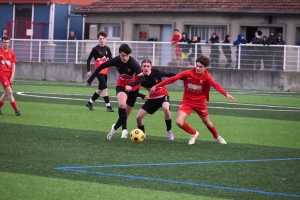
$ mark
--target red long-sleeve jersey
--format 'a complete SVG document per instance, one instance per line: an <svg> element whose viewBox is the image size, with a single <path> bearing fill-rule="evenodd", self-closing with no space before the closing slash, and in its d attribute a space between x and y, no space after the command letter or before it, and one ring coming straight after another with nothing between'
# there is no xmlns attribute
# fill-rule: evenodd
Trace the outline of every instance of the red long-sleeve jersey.
<svg viewBox="0 0 300 200"><path fill-rule="evenodd" d="M226 96L227 93L220 84L215 81L208 71L203 71L205 72L201 74L197 74L195 68L191 68L193 69L186 70L157 84L156 83L156 88L164 86L172 83L178 80L183 80L184 84L183 102L184 101L185 101L193 103L203 103L207 101L209 101L209 95L210 87L212 86L218 91L225 96Z"/></svg>

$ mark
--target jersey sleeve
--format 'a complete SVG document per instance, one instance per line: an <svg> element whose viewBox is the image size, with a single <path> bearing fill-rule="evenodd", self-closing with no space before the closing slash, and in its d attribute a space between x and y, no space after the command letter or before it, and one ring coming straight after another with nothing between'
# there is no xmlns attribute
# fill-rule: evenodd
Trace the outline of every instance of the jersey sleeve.
<svg viewBox="0 0 300 200"><path fill-rule="evenodd" d="M162 77L171 77L177 75L174 73L170 72L166 72L158 70L159 76Z"/></svg>
<svg viewBox="0 0 300 200"><path fill-rule="evenodd" d="M94 48L93 48L89 55L89 56L87 60L87 72L91 71L90 67L90 63L94 55Z"/></svg>
<svg viewBox="0 0 300 200"><path fill-rule="evenodd" d="M209 75L208 79L211 86L213 87L219 92L225 96L226 96L227 93L223 87L213 79L211 75Z"/></svg>
<svg viewBox="0 0 300 200"><path fill-rule="evenodd" d="M183 80L186 74L186 71L182 72L176 75L164 80L164 81L161 82L155 85L155 87L160 87L171 84L178 80Z"/></svg>

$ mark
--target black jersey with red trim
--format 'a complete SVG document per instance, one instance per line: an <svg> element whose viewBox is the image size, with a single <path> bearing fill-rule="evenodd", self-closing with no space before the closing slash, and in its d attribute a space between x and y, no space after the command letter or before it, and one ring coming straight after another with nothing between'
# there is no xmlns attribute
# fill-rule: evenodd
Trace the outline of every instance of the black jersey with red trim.
<svg viewBox="0 0 300 200"><path fill-rule="evenodd" d="M154 85L161 82L163 77L171 77L177 75L174 73L166 73L168 72L161 71L157 69L152 69L150 74L149 75L149 76L144 75L145 79L145 81L140 85L149 91ZM149 99L154 98L159 98L163 96L167 96L168 94L168 92L165 86L157 88L155 92L151 94L150 93Z"/></svg>
<svg viewBox="0 0 300 200"><path fill-rule="evenodd" d="M102 47L103 46L98 45L94 47L93 47L92 51L91 51L87 60L87 72L91 71L90 70L90 63L93 57L95 61L99 59L107 59L104 61L111 59L112 59L112 54L110 48L107 46L106 45ZM96 69L96 68L97 67L93 68Z"/></svg>
<svg viewBox="0 0 300 200"><path fill-rule="evenodd" d="M118 72L119 72L119 76L117 82L117 86L125 87L128 85L132 87L132 91L139 89L140 85L140 83L144 81L144 79L142 71L140 66L136 60L132 57L130 56L128 61L126 63L122 62L120 56L117 56L105 62L98 67L87 81L89 83L91 83L94 79L98 73L100 71L105 68L109 67L114 66L116 67ZM143 78L138 81L139 77L143 77Z"/></svg>

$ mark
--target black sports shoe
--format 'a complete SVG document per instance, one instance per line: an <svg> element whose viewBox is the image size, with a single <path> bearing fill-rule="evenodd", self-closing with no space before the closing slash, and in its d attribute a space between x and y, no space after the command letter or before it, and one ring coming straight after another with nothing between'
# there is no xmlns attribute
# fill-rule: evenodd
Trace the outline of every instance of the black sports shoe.
<svg viewBox="0 0 300 200"><path fill-rule="evenodd" d="M114 112L114 111L111 106L108 106L107 108L107 112Z"/></svg>
<svg viewBox="0 0 300 200"><path fill-rule="evenodd" d="M94 110L92 106L92 103L91 102L87 102L86 107L90 108L88 109L90 110Z"/></svg>
<svg viewBox="0 0 300 200"><path fill-rule="evenodd" d="M3 115L1 108L0 110L0 115Z"/></svg>
<svg viewBox="0 0 300 200"><path fill-rule="evenodd" d="M18 110L15 111L16 116L20 116L21 114L22 113Z"/></svg>

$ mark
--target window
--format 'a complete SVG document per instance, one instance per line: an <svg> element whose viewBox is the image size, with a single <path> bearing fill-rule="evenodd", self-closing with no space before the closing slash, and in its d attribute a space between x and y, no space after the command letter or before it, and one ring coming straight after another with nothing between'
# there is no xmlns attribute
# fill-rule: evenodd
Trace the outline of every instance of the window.
<svg viewBox="0 0 300 200"><path fill-rule="evenodd" d="M190 38L191 38L195 35L199 36L200 37L202 42L204 42L211 38L211 34L214 33L216 33L219 37L220 40L224 40L225 37L227 33L227 27L225 26L215 26L217 27L211 26L190 26Z"/></svg>
<svg viewBox="0 0 300 200"><path fill-rule="evenodd" d="M120 35L121 31L120 26L119 24L100 24L100 30L98 31L102 30L106 32L107 34L107 39L110 40L120 40L121 34Z"/></svg>

